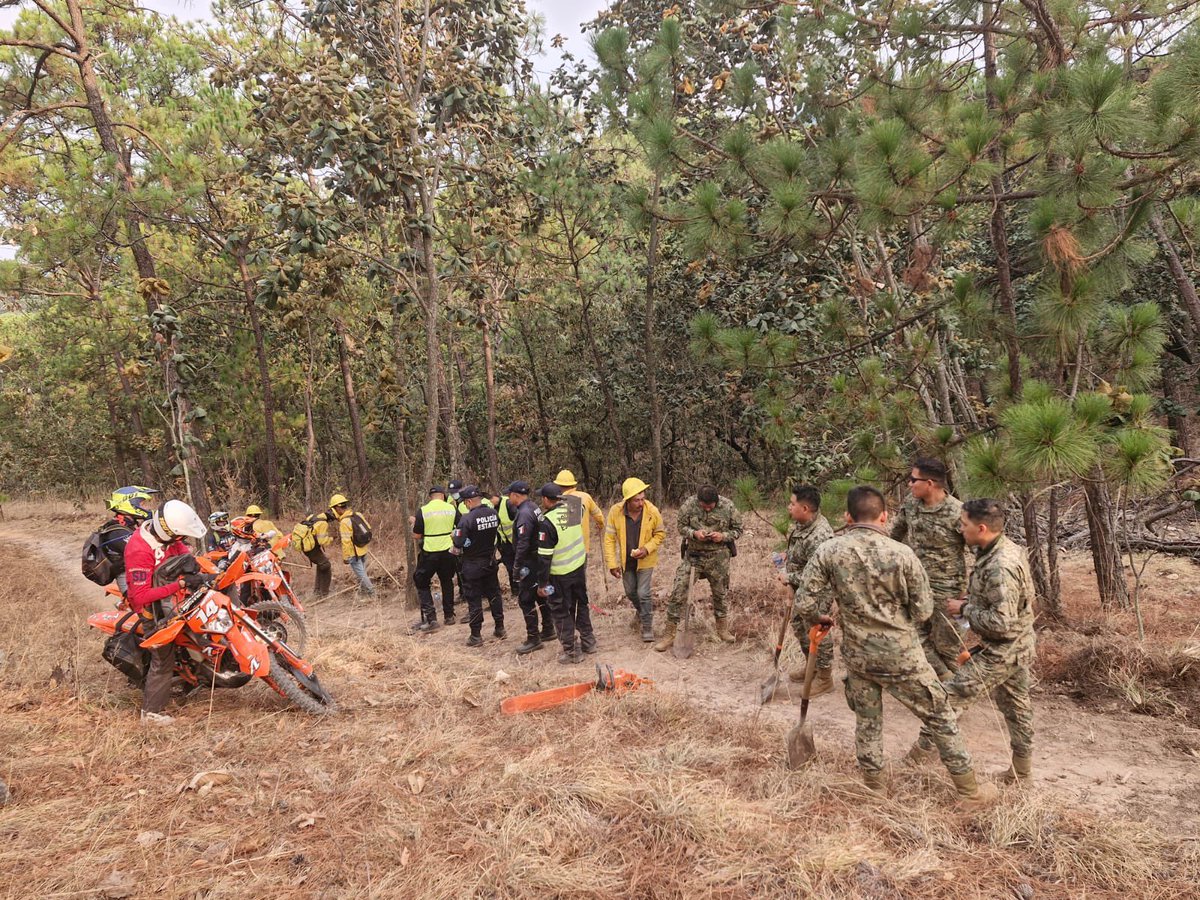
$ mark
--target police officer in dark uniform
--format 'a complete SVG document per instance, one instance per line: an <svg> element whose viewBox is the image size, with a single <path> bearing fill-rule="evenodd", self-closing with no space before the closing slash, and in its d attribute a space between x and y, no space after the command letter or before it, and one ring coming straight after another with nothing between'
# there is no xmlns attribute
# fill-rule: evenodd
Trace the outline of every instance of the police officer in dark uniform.
<svg viewBox="0 0 1200 900"><path fill-rule="evenodd" d="M515 481L505 488L506 498L503 502L512 510L512 578L516 588L515 592L526 626L527 640L515 650L521 656L542 648L543 642L557 637L548 601L537 594L538 536L540 514L536 505L530 498L530 486L524 481ZM541 627L539 628L539 608L541 615Z"/></svg>
<svg viewBox="0 0 1200 900"><path fill-rule="evenodd" d="M483 621L482 600L488 600L497 639L506 637L503 619L503 610L498 579L498 563L496 559L496 539L500 520L494 508L482 505L482 498L477 486L468 485L460 490L459 499L468 508L454 532L453 544L462 560L461 574L463 596L467 600L470 631L467 647L477 647L483 644L481 633Z"/></svg>

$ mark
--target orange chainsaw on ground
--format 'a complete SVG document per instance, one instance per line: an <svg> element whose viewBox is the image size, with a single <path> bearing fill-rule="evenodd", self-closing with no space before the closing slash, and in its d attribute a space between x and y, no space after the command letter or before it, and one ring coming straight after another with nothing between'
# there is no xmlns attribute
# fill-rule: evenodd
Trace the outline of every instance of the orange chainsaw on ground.
<svg viewBox="0 0 1200 900"><path fill-rule="evenodd" d="M619 694L634 690L644 685L652 685L653 681L622 670L614 670L611 665L596 664L596 680L535 692L506 699L501 704L502 714L513 714L548 709L580 698L594 691Z"/></svg>

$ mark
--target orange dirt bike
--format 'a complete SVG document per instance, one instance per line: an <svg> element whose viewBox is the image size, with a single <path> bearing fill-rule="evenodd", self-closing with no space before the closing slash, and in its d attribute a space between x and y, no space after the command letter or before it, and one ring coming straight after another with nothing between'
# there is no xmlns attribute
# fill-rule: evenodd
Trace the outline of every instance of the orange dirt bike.
<svg viewBox="0 0 1200 900"><path fill-rule="evenodd" d="M255 615L260 626L269 629L279 622L286 628L293 649L302 654L306 648L307 636L303 615L304 609L276 555L286 549L291 540L289 534L271 544L263 540L240 546L236 543L231 550L215 550L195 557L201 572L217 575L214 587L231 595L237 603ZM252 575L264 576L260 578L248 577Z"/></svg>
<svg viewBox="0 0 1200 900"><path fill-rule="evenodd" d="M174 643L176 647L175 675L184 692L209 685L222 688L238 688L259 677L278 693L311 714L328 714L336 711L336 702L320 684L311 664L303 659L288 640L299 618L261 623L254 612L231 601L215 584L188 594L171 615L147 636L145 627L150 621L124 607L91 615L88 624L109 636L102 656L136 684L143 683L149 662L147 649ZM164 582L183 573L168 560L155 575L155 580ZM262 579L265 586L282 579L250 572L236 581ZM195 561L190 557L174 557L181 560Z"/></svg>

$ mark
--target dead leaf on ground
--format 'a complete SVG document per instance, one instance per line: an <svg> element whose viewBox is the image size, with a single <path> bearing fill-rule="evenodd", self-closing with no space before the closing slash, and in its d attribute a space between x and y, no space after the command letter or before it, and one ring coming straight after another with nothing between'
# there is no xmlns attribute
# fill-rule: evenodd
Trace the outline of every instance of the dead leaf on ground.
<svg viewBox="0 0 1200 900"><path fill-rule="evenodd" d="M134 878L130 873L122 871L112 871L98 887L99 895L110 900L118 900L132 896L136 886Z"/></svg>
<svg viewBox="0 0 1200 900"><path fill-rule="evenodd" d="M228 770L223 769L199 772L188 782L184 784L176 791L178 795L190 790L195 791L202 796L207 794L215 786L227 783L232 780L232 775Z"/></svg>
<svg viewBox="0 0 1200 900"><path fill-rule="evenodd" d="M159 831L146 831L138 834L134 842L141 846L146 847L150 846L164 839L165 834Z"/></svg>
<svg viewBox="0 0 1200 900"><path fill-rule="evenodd" d="M416 773L410 773L407 777L408 784L412 793L416 795L421 793L425 784L425 777Z"/></svg>
<svg viewBox="0 0 1200 900"><path fill-rule="evenodd" d="M481 708L481 702L477 696L471 691L464 691L462 695L463 701L468 705L476 709Z"/></svg>
<svg viewBox="0 0 1200 900"><path fill-rule="evenodd" d="M316 813L311 813L307 814L302 814L292 821L291 826L298 829L302 829L311 827L315 825L317 821L326 818L326 814Z"/></svg>
<svg viewBox="0 0 1200 900"><path fill-rule="evenodd" d="M406 847L402 849L399 861L399 865L403 868L408 866L411 856L409 848Z"/></svg>

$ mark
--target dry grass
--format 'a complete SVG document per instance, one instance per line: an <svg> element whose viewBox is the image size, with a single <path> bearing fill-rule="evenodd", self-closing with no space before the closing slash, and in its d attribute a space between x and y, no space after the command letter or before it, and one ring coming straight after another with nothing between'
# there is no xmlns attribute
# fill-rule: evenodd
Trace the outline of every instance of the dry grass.
<svg viewBox="0 0 1200 900"><path fill-rule="evenodd" d="M778 728L700 712L673 695L649 691L618 698L595 696L550 713L506 718L497 713L501 696L541 686L519 668L511 685L498 686L487 663L386 630L321 627L314 661L345 713L327 721L301 715L259 684L215 696L211 721L203 697L185 706L181 725L166 731L142 731L134 723L139 696L99 659L100 638L86 632L78 585L63 583L8 546L0 549L0 643L10 656L0 670L0 745L7 749L2 770L17 798L0 816L0 896L407 897L930 897L1195 897L1200 865L1193 843L1176 843L1143 826L1094 818L1017 796L981 816L955 812L944 779L928 773L897 773L891 799L870 799L857 784L849 752L831 749L815 767L794 775L781 766ZM233 777L205 793L178 790L200 772L221 769ZM57 666L66 676L54 687L48 677Z"/></svg>

